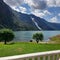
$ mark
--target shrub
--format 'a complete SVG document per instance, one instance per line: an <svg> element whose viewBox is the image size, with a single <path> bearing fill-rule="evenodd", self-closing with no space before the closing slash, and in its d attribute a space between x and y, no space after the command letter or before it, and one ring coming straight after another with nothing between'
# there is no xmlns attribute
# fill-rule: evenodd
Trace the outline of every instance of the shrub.
<svg viewBox="0 0 60 60"><path fill-rule="evenodd" d="M0 32L0 41L4 41L4 45L5 44L8 42L13 40L14 36L14 34L12 30L8 29L1 29Z"/></svg>
<svg viewBox="0 0 60 60"><path fill-rule="evenodd" d="M30 40L30 42L33 42L33 40Z"/></svg>
<svg viewBox="0 0 60 60"><path fill-rule="evenodd" d="M38 43L38 42L43 40L43 34L41 33L37 33L33 34L33 39L35 39L37 43Z"/></svg>

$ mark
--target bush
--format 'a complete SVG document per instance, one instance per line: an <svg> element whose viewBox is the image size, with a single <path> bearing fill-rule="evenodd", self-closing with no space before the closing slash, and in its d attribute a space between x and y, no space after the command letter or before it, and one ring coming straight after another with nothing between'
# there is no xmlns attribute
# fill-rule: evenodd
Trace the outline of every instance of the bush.
<svg viewBox="0 0 60 60"><path fill-rule="evenodd" d="M38 42L43 40L43 34L41 33L37 33L33 34L33 39L35 39L37 43L38 43Z"/></svg>
<svg viewBox="0 0 60 60"><path fill-rule="evenodd" d="M33 42L33 40L30 40L30 42Z"/></svg>
<svg viewBox="0 0 60 60"><path fill-rule="evenodd" d="M5 44L8 42L13 40L14 36L14 34L12 30L8 29L1 29L0 32L0 41L4 41L4 45Z"/></svg>

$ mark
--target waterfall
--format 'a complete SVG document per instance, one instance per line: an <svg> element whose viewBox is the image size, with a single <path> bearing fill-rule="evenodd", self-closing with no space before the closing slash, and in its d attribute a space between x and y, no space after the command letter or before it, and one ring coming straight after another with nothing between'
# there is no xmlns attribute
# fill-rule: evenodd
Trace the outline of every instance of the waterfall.
<svg viewBox="0 0 60 60"><path fill-rule="evenodd" d="M39 26L38 24L34 19L33 17L32 20L36 26L39 30L42 30Z"/></svg>

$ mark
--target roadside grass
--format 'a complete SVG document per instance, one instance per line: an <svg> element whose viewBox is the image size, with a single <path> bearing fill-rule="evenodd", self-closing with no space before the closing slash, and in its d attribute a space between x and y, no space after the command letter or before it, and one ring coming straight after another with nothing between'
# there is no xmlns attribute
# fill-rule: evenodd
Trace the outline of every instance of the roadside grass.
<svg viewBox="0 0 60 60"><path fill-rule="evenodd" d="M0 57L9 56L18 55L31 53L38 52L49 51L56 50L60 50L60 44L51 44L43 43L45 44L38 43L40 44L35 43L31 42L33 43L27 42L16 42L14 43L13 43L5 45L2 43L0 43Z"/></svg>

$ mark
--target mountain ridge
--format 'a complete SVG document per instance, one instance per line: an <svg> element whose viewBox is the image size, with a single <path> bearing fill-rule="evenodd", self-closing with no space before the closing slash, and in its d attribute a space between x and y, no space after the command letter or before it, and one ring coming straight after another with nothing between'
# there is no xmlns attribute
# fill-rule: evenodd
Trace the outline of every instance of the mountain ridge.
<svg viewBox="0 0 60 60"><path fill-rule="evenodd" d="M35 30L33 31L42 30L60 30L60 24L58 23L54 23L48 22L44 19L36 16L32 14L26 14L19 12L16 11L12 9L6 4L2 1L4 0L0 0L0 29L3 28L7 28L11 29L15 31L31 31Z"/></svg>

